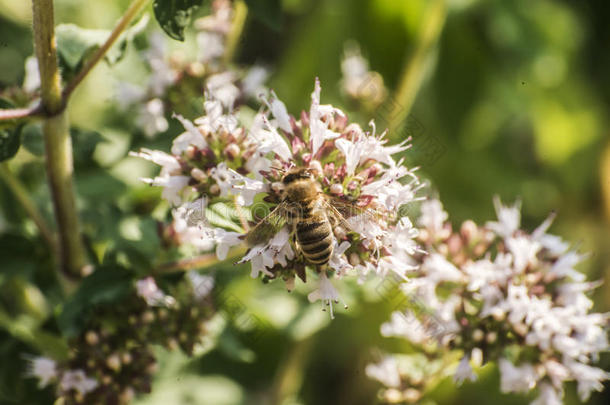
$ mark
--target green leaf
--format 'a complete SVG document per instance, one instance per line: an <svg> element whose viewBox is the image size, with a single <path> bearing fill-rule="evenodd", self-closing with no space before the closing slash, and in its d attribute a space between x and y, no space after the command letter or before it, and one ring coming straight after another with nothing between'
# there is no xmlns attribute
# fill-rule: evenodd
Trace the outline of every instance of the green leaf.
<svg viewBox="0 0 610 405"><path fill-rule="evenodd" d="M39 156L43 156L45 149L41 123L29 123L23 128L22 133L22 144L28 151L34 155Z"/></svg>
<svg viewBox="0 0 610 405"><path fill-rule="evenodd" d="M280 31L283 21L281 2L281 0L245 0L251 14L257 19L275 31Z"/></svg>
<svg viewBox="0 0 610 405"><path fill-rule="evenodd" d="M131 291L132 285L132 273L125 269L113 266L111 267L100 267L92 274L83 280L78 289L64 306L62 311L58 318L58 325L63 334L68 337L72 337L79 333L84 325L91 310L97 305L114 303L125 297Z"/></svg>
<svg viewBox="0 0 610 405"><path fill-rule="evenodd" d="M109 36L112 31L101 29L86 29L73 24L61 24L56 27L57 46L60 62L65 73L72 74L76 72L82 65L84 60L103 44ZM105 60L110 64L118 62L124 55L127 44L130 41L139 33L143 31L147 24L149 19L148 15L144 15L138 22L123 32L119 37L116 42L108 51L105 56Z"/></svg>
<svg viewBox="0 0 610 405"><path fill-rule="evenodd" d="M104 139L100 133L93 131L84 130L76 128L70 128L70 134L72 139L74 150L74 156L75 164L84 166L85 165L92 162L93 153L98 144L104 140Z"/></svg>
<svg viewBox="0 0 610 405"><path fill-rule="evenodd" d="M14 129L8 129L0 130L0 162L12 158L16 154L19 148L20 144L20 134L23 124L19 124Z"/></svg>
<svg viewBox="0 0 610 405"><path fill-rule="evenodd" d="M203 0L154 0L153 5L154 14L159 24L166 34L175 40L184 41L184 29L189 25L193 13L203 2Z"/></svg>
<svg viewBox="0 0 610 405"><path fill-rule="evenodd" d="M0 162L12 158L18 151L20 144L20 134L24 123L18 123L14 120L10 120L2 123L0 127ZM0 98L0 109L9 109L14 108L14 105L5 99Z"/></svg>

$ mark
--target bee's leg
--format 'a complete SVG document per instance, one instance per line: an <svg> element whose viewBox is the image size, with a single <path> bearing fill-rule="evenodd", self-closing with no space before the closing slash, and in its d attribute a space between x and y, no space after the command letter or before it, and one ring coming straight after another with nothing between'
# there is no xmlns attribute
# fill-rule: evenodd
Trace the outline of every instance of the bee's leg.
<svg viewBox="0 0 610 405"><path fill-rule="evenodd" d="M295 253L298 257L298 259L302 259L302 254L300 246L297 240L296 230L296 226L297 222L293 220L292 225L292 234L291 234L293 246L294 246Z"/></svg>

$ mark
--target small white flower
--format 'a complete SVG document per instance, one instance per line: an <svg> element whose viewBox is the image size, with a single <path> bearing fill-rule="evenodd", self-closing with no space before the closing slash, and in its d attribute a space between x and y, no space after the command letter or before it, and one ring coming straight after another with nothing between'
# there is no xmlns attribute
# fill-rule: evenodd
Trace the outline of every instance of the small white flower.
<svg viewBox="0 0 610 405"><path fill-rule="evenodd" d="M444 210L441 202L435 198L422 202L421 207L421 215L418 220L418 224L428 230L434 235L437 235L442 230L445 223L448 219L448 213Z"/></svg>
<svg viewBox="0 0 610 405"><path fill-rule="evenodd" d="M599 368L593 367L579 362L571 361L566 361L565 364L578 384L578 392L581 402L587 402L590 396L593 391L601 392L604 388L602 381L607 381L610 377L610 373L607 372Z"/></svg>
<svg viewBox="0 0 610 405"><path fill-rule="evenodd" d="M268 121L263 115L258 115L255 119L253 124L249 132L249 142L255 145L257 154L262 157L271 152L276 154L285 161L290 161L292 157L292 153L286 141Z"/></svg>
<svg viewBox="0 0 610 405"><path fill-rule="evenodd" d="M515 272L518 274L522 273L528 265L536 265L536 256L542 246L537 242L528 237L522 236L518 237L510 237L506 238L506 244L508 249L512 254L514 259L513 263Z"/></svg>
<svg viewBox="0 0 610 405"><path fill-rule="evenodd" d="M207 147L207 143L201 132L199 130L190 120L186 119L180 115L173 113L172 118L178 119L187 131L175 138L173 142L171 151L173 155L180 155L187 150L188 147L192 145L200 149Z"/></svg>
<svg viewBox="0 0 610 405"><path fill-rule="evenodd" d="M136 282L137 295L144 299L148 305L153 306L170 306L175 303L175 299L172 297L167 295L160 290L157 285L154 279L149 276Z"/></svg>
<svg viewBox="0 0 610 405"><path fill-rule="evenodd" d="M193 270L187 272L186 276L193 289L194 295L197 300L202 300L209 296L214 287L215 282L213 277L208 275L203 275Z"/></svg>
<svg viewBox="0 0 610 405"><path fill-rule="evenodd" d="M547 375L551 380L554 386L558 388L562 386L563 382L570 379L570 373L568 369L561 363L557 361L553 360L548 360L544 362L544 366Z"/></svg>
<svg viewBox="0 0 610 405"><path fill-rule="evenodd" d="M532 302L528 295L527 286L510 284L508 287L508 292L507 297L504 303L506 312L509 312L508 320L513 324L517 324L524 320L532 307Z"/></svg>
<svg viewBox="0 0 610 405"><path fill-rule="evenodd" d="M151 179L143 178L141 180L152 186L163 187L162 197L174 206L178 206L183 202L182 193L187 186L191 178L187 176L174 176L164 175Z"/></svg>
<svg viewBox="0 0 610 405"><path fill-rule="evenodd" d="M85 395L90 392L97 388L98 384L97 380L95 378L91 378L86 375L83 370L78 369L76 370L69 370L64 373L61 379L60 383L60 387L62 391L66 392L70 390L75 390L82 395Z"/></svg>
<svg viewBox="0 0 610 405"><path fill-rule="evenodd" d="M270 276L274 275L266 269L272 268L277 262L284 266L288 263L285 261L294 258L294 253L288 242L290 235L287 227L283 227L266 245L261 245L253 247L239 263L250 261L252 266L251 275L254 279L261 273Z"/></svg>
<svg viewBox="0 0 610 405"><path fill-rule="evenodd" d="M425 260L422 266L422 270L426 273L428 279L435 284L445 281L454 282L458 282L463 280L464 276L458 268L448 261L440 254L433 253Z"/></svg>
<svg viewBox="0 0 610 405"><path fill-rule="evenodd" d="M237 196L237 203L243 206L248 206L252 204L254 196L268 190L268 185L260 180L253 179L243 176L232 169L228 168L225 162L223 162L211 170L210 174L214 179L220 188L221 192L221 196L233 195Z"/></svg>
<svg viewBox="0 0 610 405"><path fill-rule="evenodd" d="M167 50L166 41L164 35L157 31L151 34L149 38L150 46L145 54L145 58L146 58L152 71L152 74L149 79L149 87L152 93L155 97L159 97L163 95L166 89L174 83L177 77L177 73L173 70L166 60Z"/></svg>
<svg viewBox="0 0 610 405"><path fill-rule="evenodd" d="M211 97L221 102L222 105L229 109L233 108L235 102L240 95L240 90L234 83L236 79L234 73L230 71L215 74L209 77L206 82L206 87Z"/></svg>
<svg viewBox="0 0 610 405"><path fill-rule="evenodd" d="M579 272L573 268L576 264L580 263L586 256L578 254L577 252L571 251L560 256L558 260L554 263L550 270L550 272L560 277L570 277L572 280L582 282L586 277L583 273Z"/></svg>
<svg viewBox="0 0 610 405"><path fill-rule="evenodd" d="M387 387L399 388L401 381L398 362L393 356L386 356L382 361L376 364L368 364L365 369L365 372L367 376L380 382Z"/></svg>
<svg viewBox="0 0 610 405"><path fill-rule="evenodd" d="M264 67L255 65L248 70L245 76L242 80L242 89L243 93L249 97L253 97L257 96L262 93L265 89L264 84L267 79L269 75L269 71Z"/></svg>
<svg viewBox="0 0 610 405"><path fill-rule="evenodd" d="M275 92L271 91L272 98L270 102L265 98L263 98L263 102L267 105L272 114L277 121L277 125L284 131L288 133L292 134L292 126L290 122L290 117L288 113L285 104L276 96Z"/></svg>
<svg viewBox="0 0 610 405"><path fill-rule="evenodd" d="M161 132L164 132L170 127L164 115L165 113L163 102L158 98L153 98L147 102L139 112L136 118L136 123L144 132L145 136L151 137Z"/></svg>
<svg viewBox="0 0 610 405"><path fill-rule="evenodd" d="M42 389L50 384L54 380L58 377L56 362L50 358L41 356L33 357L28 357L25 358L27 362L26 367L26 376L36 378L39 380L38 387Z"/></svg>
<svg viewBox="0 0 610 405"><path fill-rule="evenodd" d="M156 164L162 167L161 173L171 173L175 172L180 171L180 164L175 156L170 155L164 152L156 150L151 150L146 148L142 148L140 152L130 152L129 156L139 157L151 161Z"/></svg>
<svg viewBox="0 0 610 405"><path fill-rule="evenodd" d="M342 139L335 140L335 145L340 152L345 156L346 164L346 170L348 175L353 175L356 168L359 163L362 156L364 152L361 147L357 144L346 139Z"/></svg>
<svg viewBox="0 0 610 405"><path fill-rule="evenodd" d="M382 206L383 206L390 212L395 212L400 206L409 202L416 201L415 193L422 187L412 171L407 170L404 166L394 166L385 170L381 178L362 187L362 193L368 195L374 195ZM405 177L412 177L411 182L403 185L399 180Z"/></svg>
<svg viewBox="0 0 610 405"><path fill-rule="evenodd" d="M26 92L30 93L36 91L40 86L40 78L37 59L35 56L31 56L26 59L25 64L25 75L22 87Z"/></svg>
<svg viewBox="0 0 610 405"><path fill-rule="evenodd" d="M456 384L460 385L466 380L473 382L477 380L477 376L474 373L470 364L470 356L465 355L461 360L458 365L456 371L454 375L454 380Z"/></svg>
<svg viewBox="0 0 610 405"><path fill-rule="evenodd" d="M345 241L338 245L336 240L333 240L334 247L333 249L333 253L328 263L330 267L336 271L338 275L342 275L347 271L352 269L354 267L346 260L345 252L351 245L349 242Z"/></svg>
<svg viewBox="0 0 610 405"><path fill-rule="evenodd" d="M551 385L547 383L542 383L539 389L540 393L539 397L529 405L564 405L562 400L563 394L562 390L557 390Z"/></svg>
<svg viewBox="0 0 610 405"><path fill-rule="evenodd" d="M223 56L225 50L224 35L216 32L211 32L203 31L198 33L196 39L199 52L199 60L204 63L208 63Z"/></svg>
<svg viewBox="0 0 610 405"><path fill-rule="evenodd" d="M251 265L251 277L256 278L262 273L268 276L273 276L273 274L267 270L267 267L271 268L274 264L272 251L270 253L266 245L259 245L258 246L252 247L244 257L238 262L239 264L244 263L250 261Z"/></svg>
<svg viewBox="0 0 610 405"><path fill-rule="evenodd" d="M396 311L391 314L390 321L382 324L380 330L382 336L389 337L402 337L416 344L420 344L426 341L429 337L427 330L424 326L411 311L403 312Z"/></svg>
<svg viewBox="0 0 610 405"><path fill-rule="evenodd" d="M521 217L520 212L520 201L517 201L512 207L504 206L498 196L494 196L493 202L498 220L497 222L493 221L487 222L486 226L500 236L504 238L507 238L511 236L519 229Z"/></svg>
<svg viewBox="0 0 610 405"><path fill-rule="evenodd" d="M331 319L334 319L333 302L337 303L341 300L338 292L327 277L326 272L320 272L319 283L319 287L308 295L308 301L313 302L319 300L323 301L330 309L330 313Z"/></svg>
<svg viewBox="0 0 610 405"><path fill-rule="evenodd" d="M222 104L219 100L209 97L204 103L205 115L194 120L194 124L198 126L200 130L210 133L215 133L213 132L224 130L229 133L231 133L237 129L238 121L236 117L232 114L224 114L224 110Z"/></svg>
<svg viewBox="0 0 610 405"><path fill-rule="evenodd" d="M534 388L536 384L538 377L533 366L530 364L525 363L518 367L508 360L503 358L499 360L499 364L501 379L501 390L503 393L514 392L521 392L525 393Z"/></svg>
<svg viewBox="0 0 610 405"><path fill-rule="evenodd" d="M236 232L227 231L223 229L219 228L214 228L213 233L213 238L216 244L216 251L217 257L221 260L226 259L229 249L242 243L242 241L240 238L241 234Z"/></svg>
<svg viewBox="0 0 610 405"><path fill-rule="evenodd" d="M312 156L315 156L319 149L321 147L325 140L334 139L340 136L340 134L328 129L328 123L325 123L322 119L324 108L320 104L320 98L321 88L319 80L316 78L314 90L311 96L311 104L309 117L310 123L310 133Z"/></svg>

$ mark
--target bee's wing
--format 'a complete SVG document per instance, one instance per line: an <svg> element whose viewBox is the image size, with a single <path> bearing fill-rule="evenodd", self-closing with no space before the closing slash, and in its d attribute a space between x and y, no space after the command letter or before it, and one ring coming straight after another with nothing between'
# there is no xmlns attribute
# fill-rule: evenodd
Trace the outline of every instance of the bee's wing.
<svg viewBox="0 0 610 405"><path fill-rule="evenodd" d="M351 217L358 216L362 217L363 220L370 221L379 220L380 215L373 210L359 207L354 203L340 199L336 197L328 197L326 200L326 204L327 210L336 221L338 221L341 226L347 230L353 230L353 227L348 223L346 219Z"/></svg>
<svg viewBox="0 0 610 405"><path fill-rule="evenodd" d="M264 218L253 228L246 234L244 238L247 244L251 247L265 243L273 237L287 222L286 215L286 203L283 202L279 204Z"/></svg>

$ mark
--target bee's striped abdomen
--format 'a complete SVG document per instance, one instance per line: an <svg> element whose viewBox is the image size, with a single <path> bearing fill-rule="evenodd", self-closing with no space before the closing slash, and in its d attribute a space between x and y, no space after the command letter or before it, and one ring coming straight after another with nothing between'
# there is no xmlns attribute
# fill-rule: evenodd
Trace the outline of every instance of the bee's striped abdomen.
<svg viewBox="0 0 610 405"><path fill-rule="evenodd" d="M312 264L326 264L329 260L333 250L332 228L328 220L324 214L317 216L312 216L297 223L296 226L296 236L301 250L305 258Z"/></svg>

